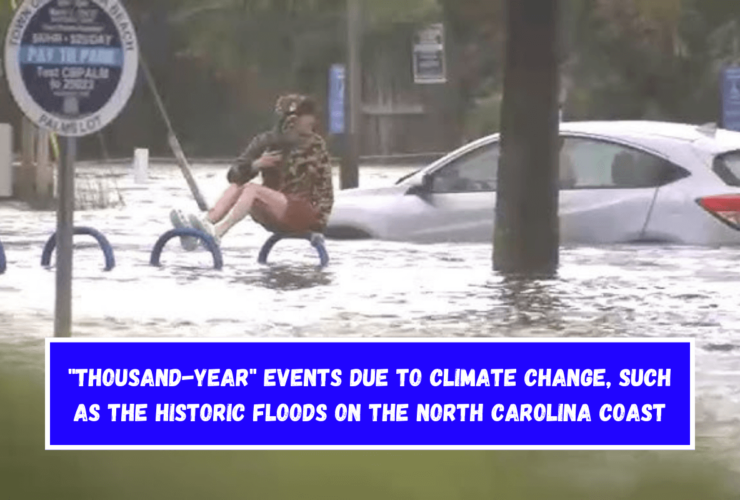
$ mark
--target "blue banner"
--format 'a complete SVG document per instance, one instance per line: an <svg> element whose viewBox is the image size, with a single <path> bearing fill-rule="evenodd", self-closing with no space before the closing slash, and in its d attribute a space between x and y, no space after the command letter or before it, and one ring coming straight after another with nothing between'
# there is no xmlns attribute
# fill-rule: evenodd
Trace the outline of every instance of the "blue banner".
<svg viewBox="0 0 740 500"><path fill-rule="evenodd" d="M465 340L433 339L252 339L243 341L199 339L47 339L47 449L695 449L694 378L694 340L656 340L578 339L542 340L473 338Z"/></svg>
<svg viewBox="0 0 740 500"><path fill-rule="evenodd" d="M723 71L722 88L723 113L722 120L722 127L729 130L740 131L740 67L727 68Z"/></svg>
<svg viewBox="0 0 740 500"><path fill-rule="evenodd" d="M346 75L345 66L340 64L335 64L330 67L329 84L329 119L330 117L329 132L332 134L342 134L345 130L345 93Z"/></svg>
<svg viewBox="0 0 740 500"><path fill-rule="evenodd" d="M19 60L22 65L37 65L92 66L123 67L123 50L120 48L98 47L54 46L23 45L20 50Z"/></svg>

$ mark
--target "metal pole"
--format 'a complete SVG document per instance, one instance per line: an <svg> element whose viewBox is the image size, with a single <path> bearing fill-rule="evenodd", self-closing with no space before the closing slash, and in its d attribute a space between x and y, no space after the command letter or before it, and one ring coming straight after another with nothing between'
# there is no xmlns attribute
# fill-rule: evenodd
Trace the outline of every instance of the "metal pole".
<svg viewBox="0 0 740 500"><path fill-rule="evenodd" d="M72 278L74 211L74 166L76 154L76 137L65 137L61 142L61 153L60 157L57 223L57 261L56 286L55 337L71 337L72 299Z"/></svg>
<svg viewBox="0 0 740 500"><path fill-rule="evenodd" d="M141 67L144 71L145 77L155 99L156 104L165 123L168 130L168 142L175 156L177 164L182 172L200 210L206 213L209 209L208 206L193 176L189 165L175 132L161 97L157 89L151 72L141 51L139 51L139 62Z"/></svg>
<svg viewBox="0 0 740 500"><path fill-rule="evenodd" d="M359 166L362 106L361 36L362 32L360 0L347 0L347 73L348 83L346 87L348 94L347 104L348 108L349 125L346 135L346 146L345 160L340 173L341 189L355 188L359 186Z"/></svg>

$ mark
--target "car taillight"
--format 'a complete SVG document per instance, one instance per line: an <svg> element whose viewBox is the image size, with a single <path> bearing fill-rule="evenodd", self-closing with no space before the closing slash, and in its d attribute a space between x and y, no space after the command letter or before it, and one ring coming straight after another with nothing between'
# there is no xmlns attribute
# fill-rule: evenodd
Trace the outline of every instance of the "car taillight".
<svg viewBox="0 0 740 500"><path fill-rule="evenodd" d="M735 229L740 229L740 195L721 195L717 196L704 197L697 200L700 206L715 216Z"/></svg>

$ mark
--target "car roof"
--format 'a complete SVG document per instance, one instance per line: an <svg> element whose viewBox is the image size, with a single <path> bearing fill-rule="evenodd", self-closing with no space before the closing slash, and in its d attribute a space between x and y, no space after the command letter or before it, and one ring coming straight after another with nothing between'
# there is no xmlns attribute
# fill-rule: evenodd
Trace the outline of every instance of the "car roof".
<svg viewBox="0 0 740 500"><path fill-rule="evenodd" d="M671 122L651 121L593 121L561 123L560 128L562 132L581 133L628 140L640 142L640 139L658 138L690 143L696 147L715 154L721 152L740 149L740 132L718 128L713 124L701 125Z"/></svg>
<svg viewBox="0 0 740 500"><path fill-rule="evenodd" d="M666 138L690 142L695 141L705 136L699 130L697 125L654 121L585 121L581 122L567 122L559 124L562 132L577 132L614 137L641 137L649 136Z"/></svg>
<svg viewBox="0 0 740 500"><path fill-rule="evenodd" d="M702 125L672 122L644 120L604 120L600 121L585 121L561 122L559 126L561 134L573 134L615 140L619 140L648 149L656 150L650 139L665 139L685 143L712 155L716 155L732 151L740 151L740 132L718 128L713 124ZM426 167L422 171L431 171L446 164L451 160L496 140L500 137L500 133L495 133L474 140L449 153Z"/></svg>
<svg viewBox="0 0 740 500"><path fill-rule="evenodd" d="M731 150L740 150L740 132L717 128L713 124L701 125L671 122L640 120L616 120L612 121L591 121L563 122L559 124L560 133L586 135L611 139L620 139L650 147L649 143L644 139L665 139L688 143L714 154ZM500 134L496 133L477 139L462 147L467 150L492 141L498 138Z"/></svg>

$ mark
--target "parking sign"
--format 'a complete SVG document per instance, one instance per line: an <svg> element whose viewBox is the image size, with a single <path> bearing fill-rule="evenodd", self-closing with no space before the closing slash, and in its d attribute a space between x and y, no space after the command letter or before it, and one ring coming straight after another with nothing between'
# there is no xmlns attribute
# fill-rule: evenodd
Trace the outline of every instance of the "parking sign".
<svg viewBox="0 0 740 500"><path fill-rule="evenodd" d="M346 73L344 65L340 64L331 65L329 83L329 99L330 133L335 134L340 134L344 133L345 127L345 91Z"/></svg>

